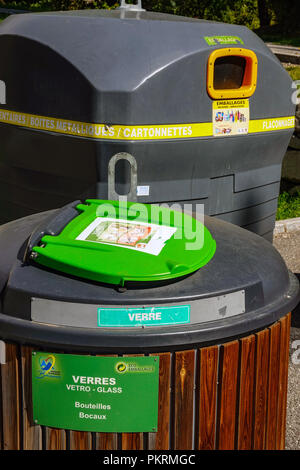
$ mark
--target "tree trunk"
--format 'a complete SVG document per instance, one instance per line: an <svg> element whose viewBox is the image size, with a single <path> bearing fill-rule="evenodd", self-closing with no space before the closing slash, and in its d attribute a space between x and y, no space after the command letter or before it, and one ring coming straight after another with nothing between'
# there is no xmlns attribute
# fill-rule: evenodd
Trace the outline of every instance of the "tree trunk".
<svg viewBox="0 0 300 470"><path fill-rule="evenodd" d="M268 9L267 1L265 0L258 0L258 12L260 23L260 27L269 26L270 24L270 17Z"/></svg>

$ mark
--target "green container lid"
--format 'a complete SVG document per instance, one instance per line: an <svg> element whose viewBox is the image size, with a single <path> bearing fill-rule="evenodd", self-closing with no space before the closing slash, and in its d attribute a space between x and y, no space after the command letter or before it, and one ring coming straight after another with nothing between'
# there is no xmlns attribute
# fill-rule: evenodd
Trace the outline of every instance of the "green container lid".
<svg viewBox="0 0 300 470"><path fill-rule="evenodd" d="M100 282L123 286L127 281L142 282L154 282L174 279L190 274L208 263L214 255L216 248L216 244L210 233L201 222L186 214L158 206L145 204L114 201L88 200L83 204L77 204L78 216L69 222L57 236L47 235L43 236L39 245L33 247L35 262L52 269L78 277Z"/></svg>

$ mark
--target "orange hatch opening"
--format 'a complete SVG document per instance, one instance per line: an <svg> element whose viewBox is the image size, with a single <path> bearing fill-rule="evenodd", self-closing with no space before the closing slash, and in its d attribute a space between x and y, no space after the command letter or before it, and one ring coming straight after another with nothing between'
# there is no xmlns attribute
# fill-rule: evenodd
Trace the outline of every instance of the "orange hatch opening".
<svg viewBox="0 0 300 470"><path fill-rule="evenodd" d="M257 81L257 56L253 51L241 48L224 48L214 50L209 57L207 69L207 91L211 98L216 99L223 99L246 98L250 97L255 92Z"/></svg>

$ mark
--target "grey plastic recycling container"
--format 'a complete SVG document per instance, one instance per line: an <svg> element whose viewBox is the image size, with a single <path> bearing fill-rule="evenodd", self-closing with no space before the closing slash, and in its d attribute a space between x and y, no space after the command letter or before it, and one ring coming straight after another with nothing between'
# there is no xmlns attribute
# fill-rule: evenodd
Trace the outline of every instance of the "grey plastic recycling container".
<svg viewBox="0 0 300 470"><path fill-rule="evenodd" d="M78 198L94 197L107 199L127 194L130 201L136 199L140 202L190 204L194 210L197 203L205 205L205 213L244 227L271 240L277 206L282 160L292 134L295 107L291 99L291 80L277 59L259 37L245 27L151 12L119 9L111 11L92 10L14 15L5 20L0 26L0 81L1 85L0 128L0 223L40 211L54 208ZM215 50L228 51L233 55L216 58L213 85L217 91L232 89L237 100L247 99L247 121L240 133L227 126L222 135L216 135L212 128L215 111L213 107L217 99L210 97L207 73L211 55ZM257 76L253 85L256 89L248 98L243 89L250 59L242 56L251 50L257 57Z"/></svg>

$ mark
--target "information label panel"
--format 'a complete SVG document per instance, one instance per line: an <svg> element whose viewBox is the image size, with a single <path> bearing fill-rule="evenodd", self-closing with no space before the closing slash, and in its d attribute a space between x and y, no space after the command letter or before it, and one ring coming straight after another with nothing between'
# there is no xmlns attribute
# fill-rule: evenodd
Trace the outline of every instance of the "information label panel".
<svg viewBox="0 0 300 470"><path fill-rule="evenodd" d="M43 352L32 352L32 384L34 421L41 425L73 430L99 432L157 432L158 408L159 356L143 357L104 357L49 353Z"/></svg>

